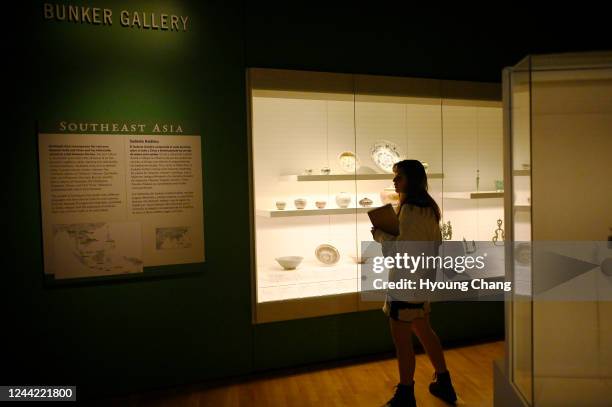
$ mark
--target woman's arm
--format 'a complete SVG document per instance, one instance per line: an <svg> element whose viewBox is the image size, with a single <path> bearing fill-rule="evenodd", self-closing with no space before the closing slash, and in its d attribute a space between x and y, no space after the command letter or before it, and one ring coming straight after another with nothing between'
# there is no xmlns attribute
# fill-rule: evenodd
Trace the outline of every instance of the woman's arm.
<svg viewBox="0 0 612 407"><path fill-rule="evenodd" d="M408 205L402 205L398 218L399 224L400 234L396 236L392 234L386 232L378 228L373 228L372 235L373 233L374 240L380 243L384 241L389 241L404 240L403 237L407 236L410 232L410 222L408 218L409 213L408 209Z"/></svg>
<svg viewBox="0 0 612 407"><path fill-rule="evenodd" d="M378 228L373 228L372 232L374 240L380 243L384 241L388 241L395 240L399 237L385 232Z"/></svg>
<svg viewBox="0 0 612 407"><path fill-rule="evenodd" d="M423 208L415 207L406 204L402 206L398 219L399 221L399 235L396 236L375 228L372 233L375 240L380 243L387 241L418 241L441 240L441 236L438 228L437 236L432 239L431 223L430 214L425 212Z"/></svg>

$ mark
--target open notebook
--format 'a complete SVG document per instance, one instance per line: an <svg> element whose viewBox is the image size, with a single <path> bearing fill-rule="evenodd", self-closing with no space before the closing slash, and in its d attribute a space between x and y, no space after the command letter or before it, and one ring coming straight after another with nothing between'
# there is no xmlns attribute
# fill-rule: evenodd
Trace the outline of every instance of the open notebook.
<svg viewBox="0 0 612 407"><path fill-rule="evenodd" d="M373 226L382 230L387 233L389 233L396 236L399 235L399 223L397 215L391 204L387 204L380 207L371 210L367 212Z"/></svg>

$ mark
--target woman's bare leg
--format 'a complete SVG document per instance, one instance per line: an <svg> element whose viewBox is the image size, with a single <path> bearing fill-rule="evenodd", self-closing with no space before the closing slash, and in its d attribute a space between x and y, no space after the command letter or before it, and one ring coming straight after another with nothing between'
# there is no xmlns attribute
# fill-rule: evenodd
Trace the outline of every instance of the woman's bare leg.
<svg viewBox="0 0 612 407"><path fill-rule="evenodd" d="M436 372L441 373L447 371L443 350L439 339L437 335L433 330L429 322L429 313L423 318L417 318L412 321L412 329L425 349L426 352Z"/></svg>
<svg viewBox="0 0 612 407"><path fill-rule="evenodd" d="M415 370L415 356L412 341L412 331L410 322L402 322L389 318L392 337L395 344L396 354L398 361L399 374L400 378L400 383L406 385L412 385L414 381L413 379Z"/></svg>

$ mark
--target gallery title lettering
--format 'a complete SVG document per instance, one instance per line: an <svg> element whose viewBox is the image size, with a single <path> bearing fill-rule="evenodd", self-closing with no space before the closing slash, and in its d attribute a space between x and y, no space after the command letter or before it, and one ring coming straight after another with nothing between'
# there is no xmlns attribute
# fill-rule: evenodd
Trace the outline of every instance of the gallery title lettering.
<svg viewBox="0 0 612 407"><path fill-rule="evenodd" d="M93 122L76 122L60 121L58 127L59 131L62 132L74 133L79 132L85 133L89 132L100 133L145 133L149 132L154 133L164 133L179 134L183 133L183 129L180 124L154 123L150 125L142 123L110 122L97 123Z"/></svg>
<svg viewBox="0 0 612 407"><path fill-rule="evenodd" d="M109 26L113 24L113 9L103 8L79 6L61 4L43 3L43 12L45 20L53 20L61 22L70 22L84 24L105 25ZM142 29L174 31L188 31L189 17L172 14L137 11L121 10L119 14L119 22L121 26L126 27Z"/></svg>

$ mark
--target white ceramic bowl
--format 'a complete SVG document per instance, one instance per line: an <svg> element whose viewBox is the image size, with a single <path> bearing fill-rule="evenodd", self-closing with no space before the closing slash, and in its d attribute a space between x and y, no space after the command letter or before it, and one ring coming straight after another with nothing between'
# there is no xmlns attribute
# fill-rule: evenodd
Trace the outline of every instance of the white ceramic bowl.
<svg viewBox="0 0 612 407"><path fill-rule="evenodd" d="M298 209L303 209L305 208L307 204L307 200L302 198L299 198L294 200L294 204L297 210Z"/></svg>
<svg viewBox="0 0 612 407"><path fill-rule="evenodd" d="M296 269L303 259L303 257L299 256L285 256L281 257L278 257L274 259L286 270L291 270Z"/></svg>

